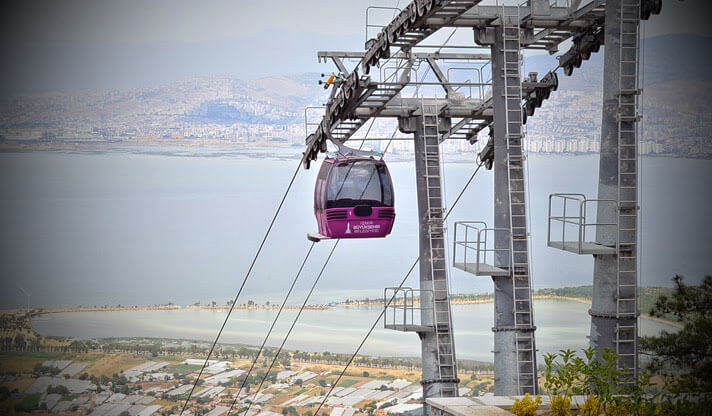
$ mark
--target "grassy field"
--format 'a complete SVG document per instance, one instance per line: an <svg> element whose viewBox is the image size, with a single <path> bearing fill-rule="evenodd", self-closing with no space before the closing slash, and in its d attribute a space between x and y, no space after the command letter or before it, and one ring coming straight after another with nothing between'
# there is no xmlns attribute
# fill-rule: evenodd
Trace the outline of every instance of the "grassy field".
<svg viewBox="0 0 712 416"><path fill-rule="evenodd" d="M25 353L21 354L7 353L2 353L0 356L0 371L5 373L22 372L31 372L36 364L49 360L64 359L68 354L56 353Z"/></svg>
<svg viewBox="0 0 712 416"><path fill-rule="evenodd" d="M147 361L146 357L137 357L126 354L104 354L101 358L94 361L85 371L91 375L99 377L103 375L110 377L114 374L118 374L122 371L134 367Z"/></svg>
<svg viewBox="0 0 712 416"><path fill-rule="evenodd" d="M166 367L165 371L171 373L178 373L182 375L191 373L199 371L202 367L199 365L195 365L183 364L179 363Z"/></svg>

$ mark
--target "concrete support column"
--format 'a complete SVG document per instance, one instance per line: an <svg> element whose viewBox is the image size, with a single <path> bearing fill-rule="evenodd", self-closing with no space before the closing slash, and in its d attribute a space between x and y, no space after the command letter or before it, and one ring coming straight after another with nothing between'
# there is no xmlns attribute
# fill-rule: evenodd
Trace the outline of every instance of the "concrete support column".
<svg viewBox="0 0 712 416"><path fill-rule="evenodd" d="M436 320L432 310L422 305L433 305L433 298L447 297L447 274L443 272L433 275L432 268L433 261L430 234L431 221L429 211L444 208L440 198L429 198L428 188L429 184L426 174L426 135L422 116L399 119L399 128L401 132L414 134L415 162L417 198L419 226L419 276L420 288L427 290L420 293L421 315L421 325L435 327ZM454 341L452 337L452 328L448 328L447 333L427 332L418 332L421 342L423 392L423 399L443 396L443 386L452 387L453 382L440 382L441 378L439 369L442 364L438 348L438 336L449 338L449 342L454 345ZM449 130L450 119L440 118L438 130L442 132ZM431 410L430 405L424 404L424 415L431 416ZM436 131L427 131L428 138L432 138ZM438 316L438 320L443 321L442 310ZM439 224L434 225L442 227L442 219ZM429 150L430 156L434 150Z"/></svg>
<svg viewBox="0 0 712 416"><path fill-rule="evenodd" d="M603 88L603 103L601 129L601 146L599 168L598 198L618 200L619 166L619 126L618 122L619 104L618 98L621 91L619 84L621 69L621 42L620 37L621 25L620 14L621 0L607 0L605 12L605 36ZM593 296L591 311L590 346L598 349L609 348L616 351L616 325L629 326L635 324L636 318L616 318L618 277L617 254L594 256ZM616 247L617 231L615 227L599 226L596 231L596 241L600 244ZM597 211L597 223L617 223L619 214L611 204L599 204Z"/></svg>
<svg viewBox="0 0 712 416"><path fill-rule="evenodd" d="M498 27L494 29L493 43L491 48L492 64L492 90L494 114L494 228L510 229L510 212L506 130L504 124L506 109L505 94L504 61L502 28ZM495 376L494 395L514 395L519 394L517 386L517 356L515 348L513 284L511 275L494 278L494 355ZM510 259L507 252L497 251L495 257L495 267L509 269ZM506 233L496 232L495 237L495 249L508 249L510 245L509 237Z"/></svg>

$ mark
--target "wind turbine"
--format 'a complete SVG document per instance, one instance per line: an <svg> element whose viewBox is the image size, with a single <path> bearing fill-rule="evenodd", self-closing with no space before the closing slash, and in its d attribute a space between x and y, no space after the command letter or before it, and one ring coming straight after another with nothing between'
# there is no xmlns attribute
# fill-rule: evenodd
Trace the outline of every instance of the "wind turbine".
<svg viewBox="0 0 712 416"><path fill-rule="evenodd" d="M27 311L29 314L30 308L30 294L26 291L24 289L18 282L16 285L27 297Z"/></svg>

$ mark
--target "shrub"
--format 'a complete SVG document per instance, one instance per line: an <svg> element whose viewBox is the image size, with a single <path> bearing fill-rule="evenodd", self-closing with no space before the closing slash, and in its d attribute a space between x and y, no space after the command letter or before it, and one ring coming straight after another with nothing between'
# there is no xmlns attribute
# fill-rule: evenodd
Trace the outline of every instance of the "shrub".
<svg viewBox="0 0 712 416"><path fill-rule="evenodd" d="M556 415L566 415L563 403L573 395L589 396L578 414L588 416L596 416L601 413L610 416L633 414L642 415L646 412L654 412L659 395L651 394L653 392L649 374L640 371L636 383L630 383L632 376L628 371L618 368L618 355L609 348L600 350L590 348L583 350L584 357L576 356L572 350L563 350L557 354L546 354L545 359L546 365L544 386L552 397L552 404L555 396L560 396L561 403Z"/></svg>
<svg viewBox="0 0 712 416"><path fill-rule="evenodd" d="M597 398L593 395L589 395L583 404L579 409L579 416L599 416L601 409L601 404Z"/></svg>
<svg viewBox="0 0 712 416"><path fill-rule="evenodd" d="M570 416L571 402L570 398L561 394L557 394L551 398L550 407L552 416Z"/></svg>
<svg viewBox="0 0 712 416"><path fill-rule="evenodd" d="M524 397L520 399L516 399L512 407L512 411L515 415L520 416L535 416L537 410L541 404L542 400L540 395L537 395L534 401L527 392Z"/></svg>

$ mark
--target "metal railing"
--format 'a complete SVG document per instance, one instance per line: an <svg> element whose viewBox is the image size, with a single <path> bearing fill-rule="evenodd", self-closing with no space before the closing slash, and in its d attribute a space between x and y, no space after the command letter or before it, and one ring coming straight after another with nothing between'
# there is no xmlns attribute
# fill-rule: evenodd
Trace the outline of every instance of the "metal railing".
<svg viewBox="0 0 712 416"><path fill-rule="evenodd" d="M326 109L324 106L308 106L304 108L304 120L305 136L309 136L310 132L321 124L321 119L323 116ZM310 116L310 113L314 113L314 110L319 110L319 117L317 121L313 121L315 116Z"/></svg>
<svg viewBox="0 0 712 416"><path fill-rule="evenodd" d="M555 193L549 195L548 212L547 241L547 246L552 246L552 243L560 242L562 246L573 243L577 253L582 255L582 250L585 243L598 244L596 241L587 241L587 230L592 227L614 227L614 233L618 227L618 223L590 222L588 216L589 212L594 210L589 209L589 205L594 204L610 204L612 209L617 211L618 207L617 201L613 199L587 199L584 194L576 193ZM552 223L561 223L561 240L556 239L552 240ZM552 206L555 201L561 202L561 215L552 215ZM567 228L574 228L575 236L575 240L567 239Z"/></svg>
<svg viewBox="0 0 712 416"><path fill-rule="evenodd" d="M511 235L511 230L504 228L488 228L486 223L481 221L459 221L454 223L453 244L453 265L457 264L459 258L461 258L464 269L477 274L486 270L481 270L481 264L490 264L494 265L494 258L497 253L506 253L506 257L509 258L510 247L502 248L490 247L488 244L488 236L499 232L507 235ZM468 251L474 251L474 263L472 256L468 256ZM468 269L468 265L473 265L472 269ZM459 234L461 239L457 239ZM458 250L460 246L462 250ZM461 256L457 255L461 252Z"/></svg>
<svg viewBox="0 0 712 416"><path fill-rule="evenodd" d="M483 85L482 76L480 68L472 67L449 67L447 70L447 78L449 82L452 78L451 71L472 71L476 76L471 78L467 78L465 82L470 82L470 83L474 80L478 80L478 85L475 85L479 100L482 101L483 99ZM455 91L460 92L460 90L464 88L468 88L469 92L468 97L472 98L472 84L467 86L460 86L455 88Z"/></svg>
<svg viewBox="0 0 712 416"><path fill-rule="evenodd" d="M395 327L399 327L418 326L422 325L421 320L421 310L434 310L432 303L429 307L424 307L421 303L421 293L426 292L432 292L431 290L419 289L415 289L408 287L388 287L384 289L384 328ZM391 298L394 298L390 305L388 303Z"/></svg>
<svg viewBox="0 0 712 416"><path fill-rule="evenodd" d="M410 80L415 79L415 82L418 82L418 68L415 67L407 68L407 60L402 60L402 62L391 65L382 65L380 71L380 81L381 85L388 83L393 84L391 83L397 82L404 75L404 71L409 71L409 83L410 85ZM389 76L389 70L392 71Z"/></svg>
<svg viewBox="0 0 712 416"><path fill-rule="evenodd" d="M401 9L397 7L373 6L366 7L365 41L367 41L370 39L369 34L369 29L373 28L377 29L377 34L390 23L393 18L401 12ZM369 22L369 18L373 10L380 11L390 11L392 15L391 16L386 24L375 24Z"/></svg>
<svg viewBox="0 0 712 416"><path fill-rule="evenodd" d="M530 7L530 0L526 0L522 2L521 0L495 0L492 2L482 2L481 5L491 5L492 3L496 6L509 6ZM552 7L564 7L571 8L571 0L549 0L549 5ZM589 3L585 0L583 0L582 3Z"/></svg>

